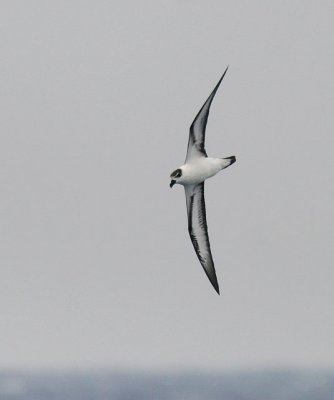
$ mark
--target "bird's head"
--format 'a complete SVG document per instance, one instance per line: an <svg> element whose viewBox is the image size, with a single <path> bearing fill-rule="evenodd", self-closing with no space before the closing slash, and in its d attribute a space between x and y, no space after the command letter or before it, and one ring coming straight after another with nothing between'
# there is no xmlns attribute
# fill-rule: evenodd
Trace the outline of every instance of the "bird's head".
<svg viewBox="0 0 334 400"><path fill-rule="evenodd" d="M178 183L178 180L181 178L182 174L182 170L179 168L177 169L171 173L170 177L171 179L170 187L172 188L174 184Z"/></svg>

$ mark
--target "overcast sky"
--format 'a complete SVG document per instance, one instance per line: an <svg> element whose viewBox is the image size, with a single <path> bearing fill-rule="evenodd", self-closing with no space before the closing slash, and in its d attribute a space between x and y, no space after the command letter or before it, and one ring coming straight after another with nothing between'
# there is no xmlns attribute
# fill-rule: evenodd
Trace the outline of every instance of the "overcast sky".
<svg viewBox="0 0 334 400"><path fill-rule="evenodd" d="M0 367L26 367L79 368L106 366L114 368L167 369L194 368L209 369L251 366L334 366L334 264L333 260L334 148L334 3L330 1L97 1L2 1L0 17L1 43L0 191L1 234L0 305ZM169 188L169 173L184 162L190 124L228 64L230 67L212 105L207 131L206 149L209 155L220 157L236 155L238 162L206 183L207 216L212 250L222 295L216 294L199 264L188 236L183 187Z"/></svg>

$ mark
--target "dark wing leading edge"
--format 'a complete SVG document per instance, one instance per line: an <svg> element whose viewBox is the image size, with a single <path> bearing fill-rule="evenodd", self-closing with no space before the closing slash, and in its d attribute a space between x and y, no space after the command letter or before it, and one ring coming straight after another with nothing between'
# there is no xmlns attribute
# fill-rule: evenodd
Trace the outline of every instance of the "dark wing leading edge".
<svg viewBox="0 0 334 400"><path fill-rule="evenodd" d="M224 77L227 71L228 66L214 89L198 113L193 122L190 128L188 145L186 159L186 163L193 158L203 157L207 157L205 149L205 132L209 113L211 104L214 97L218 89L220 84Z"/></svg>
<svg viewBox="0 0 334 400"><path fill-rule="evenodd" d="M196 185L185 185L185 190L187 207L188 221L188 229L193 246L200 262L211 283L219 295L219 288L211 252L207 226L204 193L204 182L201 183Z"/></svg>

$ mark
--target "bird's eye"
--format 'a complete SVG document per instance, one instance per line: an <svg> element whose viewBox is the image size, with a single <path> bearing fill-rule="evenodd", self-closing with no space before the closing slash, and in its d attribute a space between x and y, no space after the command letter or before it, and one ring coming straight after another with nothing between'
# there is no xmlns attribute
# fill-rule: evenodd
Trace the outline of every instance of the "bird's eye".
<svg viewBox="0 0 334 400"><path fill-rule="evenodd" d="M172 173L170 176L172 178L178 178L182 176L182 170L180 169L178 169L173 172Z"/></svg>

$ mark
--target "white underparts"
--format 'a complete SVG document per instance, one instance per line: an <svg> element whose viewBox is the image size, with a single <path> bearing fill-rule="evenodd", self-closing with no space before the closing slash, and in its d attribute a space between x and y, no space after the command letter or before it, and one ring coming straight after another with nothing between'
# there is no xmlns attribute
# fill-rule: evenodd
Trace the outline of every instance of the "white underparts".
<svg viewBox="0 0 334 400"><path fill-rule="evenodd" d="M229 160L218 158L205 157L201 157L191 161L181 166L180 168L182 171L182 176L176 180L176 183L184 185L193 184L197 184L204 181L209 178L217 174L221 170L225 168L230 164Z"/></svg>

